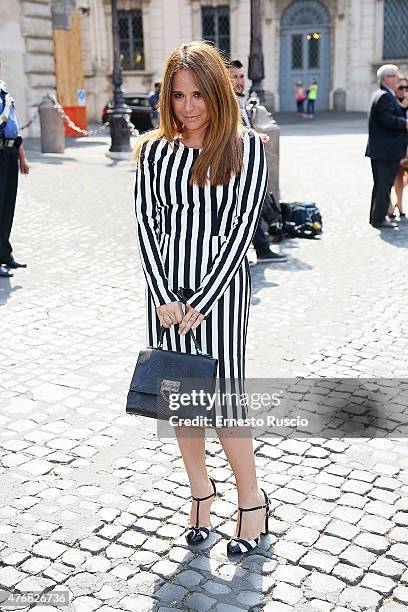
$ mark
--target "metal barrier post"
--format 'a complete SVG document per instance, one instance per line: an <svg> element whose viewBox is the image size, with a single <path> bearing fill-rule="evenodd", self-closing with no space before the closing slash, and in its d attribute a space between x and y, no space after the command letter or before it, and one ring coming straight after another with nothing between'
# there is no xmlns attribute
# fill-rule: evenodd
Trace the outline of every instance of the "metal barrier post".
<svg viewBox="0 0 408 612"><path fill-rule="evenodd" d="M45 96L39 106L39 110L41 134L41 151L44 153L64 153L65 147L65 139L63 119L56 109L52 101L48 96Z"/></svg>

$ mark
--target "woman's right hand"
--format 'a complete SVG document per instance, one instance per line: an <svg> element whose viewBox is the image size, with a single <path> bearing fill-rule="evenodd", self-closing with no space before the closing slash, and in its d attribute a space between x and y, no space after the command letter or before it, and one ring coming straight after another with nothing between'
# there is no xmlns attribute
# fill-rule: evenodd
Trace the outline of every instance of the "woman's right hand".
<svg viewBox="0 0 408 612"><path fill-rule="evenodd" d="M180 323L183 319L184 314L182 308L182 303L179 301L175 301L163 305L156 308L157 315L158 315L161 325L166 328L170 328L173 324Z"/></svg>

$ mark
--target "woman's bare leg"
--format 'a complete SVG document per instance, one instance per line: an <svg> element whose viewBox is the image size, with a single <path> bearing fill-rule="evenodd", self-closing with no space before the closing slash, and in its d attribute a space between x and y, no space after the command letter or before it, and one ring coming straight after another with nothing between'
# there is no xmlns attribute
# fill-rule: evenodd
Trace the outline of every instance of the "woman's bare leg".
<svg viewBox="0 0 408 612"><path fill-rule="evenodd" d="M204 427L176 426L175 430L178 443L189 480L192 496L197 497L204 497L213 492L213 487L209 479L205 459L205 432ZM212 497L207 500L200 502L199 523L201 527L210 527L210 507L215 498ZM195 525L197 508L197 502L192 501L192 505L189 520L189 525Z"/></svg>
<svg viewBox="0 0 408 612"><path fill-rule="evenodd" d="M395 211L396 203L394 206L392 199L392 191L391 189L390 197L387 214L390 218L392 217ZM397 188L396 183L397 185L397 178L396 176L393 186L394 190L396 194L397 200L398 202Z"/></svg>
<svg viewBox="0 0 408 612"><path fill-rule="evenodd" d="M403 214L403 202L402 204L403 197L403 193L404 185L403 176L404 172L402 168L400 168L397 174L394 184L395 191L397 200L396 202L396 206L401 214L402 212Z"/></svg>
<svg viewBox="0 0 408 612"><path fill-rule="evenodd" d="M225 453L233 471L235 477L238 494L238 503L239 507L248 508L262 505L266 502L263 494L258 487L251 429L248 427L223 427L217 428L217 432ZM247 540L257 537L264 528L265 509L243 513L240 537ZM236 532L238 534L238 523Z"/></svg>

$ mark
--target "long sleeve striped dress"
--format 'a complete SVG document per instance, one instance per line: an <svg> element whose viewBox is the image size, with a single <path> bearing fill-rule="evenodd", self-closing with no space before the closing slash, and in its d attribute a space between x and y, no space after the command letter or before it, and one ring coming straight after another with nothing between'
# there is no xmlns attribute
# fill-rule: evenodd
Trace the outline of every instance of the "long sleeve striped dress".
<svg viewBox="0 0 408 612"><path fill-rule="evenodd" d="M187 147L177 138L172 144L163 138L144 144L139 158L136 177L135 200L139 252L147 284L146 288L147 326L146 333L148 346L157 346L160 324L156 312L156 307L179 299L175 293L180 287L191 289L194 293L186 302L206 316L194 333L203 351L218 358L218 378L223 379L243 380L245 376L245 352L251 289L249 264L246 255L256 228L265 194L267 181L267 168L263 146L259 135L250 129L243 132L243 166L240 173L232 175L228 184L221 186L207 185L203 188L189 184L192 165L201 150ZM189 334L180 336L176 325L165 332L164 349L196 353ZM226 418L245 418L245 410L234 404Z"/></svg>

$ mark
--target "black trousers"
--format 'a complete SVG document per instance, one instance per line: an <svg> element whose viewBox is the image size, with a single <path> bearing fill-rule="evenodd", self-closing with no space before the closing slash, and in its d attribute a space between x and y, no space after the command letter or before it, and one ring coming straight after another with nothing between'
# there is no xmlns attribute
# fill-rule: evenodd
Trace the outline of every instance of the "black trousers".
<svg viewBox="0 0 408 612"><path fill-rule="evenodd" d="M256 251L258 255L262 254L269 250L269 244L270 242L267 237L263 228L263 221L261 216L257 228L254 234L253 240L253 244Z"/></svg>
<svg viewBox="0 0 408 612"><path fill-rule="evenodd" d="M370 224L379 224L383 222L387 213L390 199L390 193L399 168L400 160L385 160L371 159L371 164L374 183L372 193L370 215Z"/></svg>
<svg viewBox="0 0 408 612"><path fill-rule="evenodd" d="M14 216L18 182L18 149L15 147L0 148L0 263L7 263L10 259L12 248L9 240Z"/></svg>
<svg viewBox="0 0 408 612"><path fill-rule="evenodd" d="M270 241L268 237L267 237L263 228L263 220L265 220L267 224L273 223L276 219L276 213L272 206L271 201L271 197L267 192L263 205L262 210L256 230L254 234L253 240L253 244L256 251L258 255L262 254L269 251L269 247Z"/></svg>

